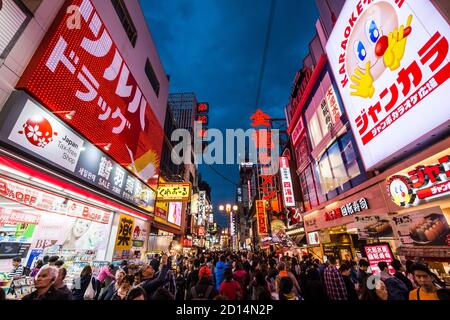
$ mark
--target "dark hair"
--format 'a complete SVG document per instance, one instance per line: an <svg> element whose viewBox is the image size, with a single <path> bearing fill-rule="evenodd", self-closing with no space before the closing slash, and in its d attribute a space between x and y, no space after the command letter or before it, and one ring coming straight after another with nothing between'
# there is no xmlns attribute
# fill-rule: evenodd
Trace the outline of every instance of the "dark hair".
<svg viewBox="0 0 450 320"><path fill-rule="evenodd" d="M376 292L375 288L370 289L367 285L368 280L371 275L366 275L363 280L362 282L361 295L361 300L368 301L373 301L380 300L380 299L376 293Z"/></svg>
<svg viewBox="0 0 450 320"><path fill-rule="evenodd" d="M221 255L219 259L221 260L219 261L226 262L226 257L223 255Z"/></svg>
<svg viewBox="0 0 450 320"><path fill-rule="evenodd" d="M59 256L51 256L48 260L49 263L54 263L58 261L59 260Z"/></svg>
<svg viewBox="0 0 450 320"><path fill-rule="evenodd" d="M55 266L60 267L62 267L64 265L64 261L63 260L59 260L55 262Z"/></svg>
<svg viewBox="0 0 450 320"><path fill-rule="evenodd" d="M201 263L199 259L195 259L193 264L195 268L200 268Z"/></svg>
<svg viewBox="0 0 450 320"><path fill-rule="evenodd" d="M290 294L293 289L293 281L288 277L283 277L280 279L279 292L280 300L283 300L283 296L286 294Z"/></svg>
<svg viewBox="0 0 450 320"><path fill-rule="evenodd" d="M233 279L233 275L232 270L231 268L226 268L224 272L224 277L226 281L231 281Z"/></svg>
<svg viewBox="0 0 450 320"><path fill-rule="evenodd" d="M391 266L393 267L395 271L399 271L401 269L402 265L403 264L399 261L401 260L396 259L391 262Z"/></svg>
<svg viewBox="0 0 450 320"><path fill-rule="evenodd" d="M6 296L5 292L1 287L0 290L0 301L2 301L6 300Z"/></svg>
<svg viewBox="0 0 450 320"><path fill-rule="evenodd" d="M236 270L243 270L243 264L240 262L239 261L236 265Z"/></svg>
<svg viewBox="0 0 450 320"><path fill-rule="evenodd" d="M358 264L356 262L352 260L351 262L350 260L350 264L351 268L352 268Z"/></svg>
<svg viewBox="0 0 450 320"><path fill-rule="evenodd" d="M172 295L167 289L160 287L154 294L151 299L152 300L166 300L171 301L169 300L174 300L174 298Z"/></svg>
<svg viewBox="0 0 450 320"><path fill-rule="evenodd" d="M382 261L378 263L378 268L382 271L384 271L387 267L388 269L388 264L384 261Z"/></svg>
<svg viewBox="0 0 450 320"><path fill-rule="evenodd" d="M19 262L19 264L22 260L21 257L15 257L11 260L14 262Z"/></svg>
<svg viewBox="0 0 450 320"><path fill-rule="evenodd" d="M412 260L406 260L405 264L406 270L408 273L412 273L411 266L415 264L414 263Z"/></svg>
<svg viewBox="0 0 450 320"><path fill-rule="evenodd" d="M421 263L413 263L410 268L412 273L414 273L416 271L422 271L426 273L432 277L433 277L431 270L428 267Z"/></svg>
<svg viewBox="0 0 450 320"><path fill-rule="evenodd" d="M361 259L359 262L359 267L369 267L370 265L368 261L364 259Z"/></svg>
<svg viewBox="0 0 450 320"><path fill-rule="evenodd" d="M261 286L256 289L256 300L263 301L268 301L272 300L272 297L269 291L264 287L261 287Z"/></svg>
<svg viewBox="0 0 450 320"><path fill-rule="evenodd" d="M344 272L350 270L352 268L350 264L348 263L344 263L339 267L339 271L341 272Z"/></svg>
<svg viewBox="0 0 450 320"><path fill-rule="evenodd" d="M87 276L87 275L91 276L92 274L92 267L89 265L85 266L82 270L80 275L81 277L83 276Z"/></svg>
<svg viewBox="0 0 450 320"><path fill-rule="evenodd" d="M134 281L134 276L130 275L125 275L125 277L123 279L121 284L125 283L126 282L130 284L131 285L133 285Z"/></svg>
<svg viewBox="0 0 450 320"><path fill-rule="evenodd" d="M127 266L128 264L127 260L122 260L121 265L122 266Z"/></svg>
<svg viewBox="0 0 450 320"><path fill-rule="evenodd" d="M46 264L49 262L49 256L47 255L43 257L43 263Z"/></svg>
<svg viewBox="0 0 450 320"><path fill-rule="evenodd" d="M333 265L335 265L337 260L335 256L330 256L328 259L329 263Z"/></svg>
<svg viewBox="0 0 450 320"><path fill-rule="evenodd" d="M142 295L143 297L144 295L144 299L147 300L147 296L145 290L139 286L138 287L132 288L128 293L126 297L126 300L133 300Z"/></svg>
<svg viewBox="0 0 450 320"><path fill-rule="evenodd" d="M256 285L259 286L263 286L263 288L266 284L265 276L264 275L261 271L257 271L254 276L256 281Z"/></svg>
<svg viewBox="0 0 450 320"><path fill-rule="evenodd" d="M217 295L212 299L215 300L228 300L228 298L226 296L222 295Z"/></svg>
<svg viewBox="0 0 450 320"><path fill-rule="evenodd" d="M35 269L36 268L40 269L44 264L45 263L41 260L37 260L35 265Z"/></svg>

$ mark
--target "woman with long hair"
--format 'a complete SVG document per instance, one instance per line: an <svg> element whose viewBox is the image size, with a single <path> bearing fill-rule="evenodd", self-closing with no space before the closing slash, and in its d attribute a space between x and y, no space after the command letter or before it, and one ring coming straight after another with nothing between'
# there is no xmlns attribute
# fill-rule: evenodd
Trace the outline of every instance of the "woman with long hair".
<svg viewBox="0 0 450 320"><path fill-rule="evenodd" d="M92 280L92 268L90 265L86 265L82 270L80 276L74 280L74 287L72 290L74 300L84 300L84 296L87 289Z"/></svg>

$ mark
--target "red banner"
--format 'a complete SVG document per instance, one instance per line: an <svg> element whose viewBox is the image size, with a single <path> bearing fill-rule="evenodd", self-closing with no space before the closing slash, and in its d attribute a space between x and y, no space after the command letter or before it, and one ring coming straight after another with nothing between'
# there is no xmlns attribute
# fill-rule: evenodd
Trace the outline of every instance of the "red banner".
<svg viewBox="0 0 450 320"><path fill-rule="evenodd" d="M143 180L152 185L156 185L163 139L163 130L143 92L137 83L119 50L119 46L114 43L110 34L92 4L90 0L75 0L66 2L62 9L60 18L54 23L18 84L18 88L27 90L66 123L75 128L89 140L107 153L123 166L128 168ZM69 28L75 12L66 13L68 5L80 6L81 19L81 28Z"/></svg>
<svg viewBox="0 0 450 320"><path fill-rule="evenodd" d="M257 217L258 233L259 236L263 236L268 235L267 217L266 212L265 205L264 201L258 200L256 202L256 213Z"/></svg>

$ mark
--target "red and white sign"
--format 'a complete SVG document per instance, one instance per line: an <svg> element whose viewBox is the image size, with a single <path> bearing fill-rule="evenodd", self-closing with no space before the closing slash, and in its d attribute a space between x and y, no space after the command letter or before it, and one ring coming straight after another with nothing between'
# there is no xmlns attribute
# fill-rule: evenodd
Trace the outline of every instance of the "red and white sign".
<svg viewBox="0 0 450 320"><path fill-rule="evenodd" d="M159 217L163 219L167 220L167 211L163 209L156 206L155 209L155 216Z"/></svg>
<svg viewBox="0 0 450 320"><path fill-rule="evenodd" d="M36 225L38 224L40 219L40 215L38 214L28 213L23 211L12 209L14 210L0 207L0 225L15 224L23 223L24 224L32 224Z"/></svg>
<svg viewBox="0 0 450 320"><path fill-rule="evenodd" d="M267 215L266 214L265 201L260 200L256 200L256 212L257 220L258 232L258 236L264 236L268 235Z"/></svg>
<svg viewBox="0 0 450 320"><path fill-rule="evenodd" d="M65 122L76 129L91 142L101 147L119 163L125 167L131 166L133 172L146 182L155 186L159 172L159 162L163 139L163 130L150 105L120 52L120 44L115 44L111 35L90 0L68 0L61 10L61 18L57 20L37 51L17 87L28 91ZM67 27L73 17L72 11L66 12L69 5L80 6L81 29Z"/></svg>
<svg viewBox="0 0 450 320"><path fill-rule="evenodd" d="M295 146L297 145L297 142L301 136L304 131L304 125L303 121L301 117L299 117L298 121L293 131L292 132L291 136L294 147Z"/></svg>
<svg viewBox="0 0 450 320"><path fill-rule="evenodd" d="M408 1L402 0L372 1L350 0L345 2L326 47L327 55L336 80L366 169L370 170L395 157L397 152L428 133L442 125L450 119L450 109L444 101L450 101L450 58L449 49L450 29L447 22L430 1Z"/></svg>
<svg viewBox="0 0 450 320"><path fill-rule="evenodd" d="M292 180L289 166L289 162L287 158L285 157L280 157L280 172L282 184L283 194L283 196L285 207L295 207L295 199L293 191Z"/></svg>
<svg viewBox="0 0 450 320"><path fill-rule="evenodd" d="M81 218L104 224L108 224L111 216L111 212L103 210L77 202L72 201L68 201L67 208L67 215L72 217Z"/></svg>
<svg viewBox="0 0 450 320"><path fill-rule="evenodd" d="M380 273L380 269L377 266L379 262L387 262L390 273L395 273L395 271L390 265L394 258L393 254L389 245L387 244L380 244L378 245L365 245L364 248L368 262L369 262L372 272L376 274Z"/></svg>
<svg viewBox="0 0 450 320"><path fill-rule="evenodd" d="M31 100L28 100L8 137L8 139L33 152L52 162L57 164L73 172L74 172L84 144L83 139L51 117Z"/></svg>
<svg viewBox="0 0 450 320"><path fill-rule="evenodd" d="M418 205L426 199L434 198L438 198L450 193L450 156L446 155L435 160L427 161L430 164L417 164L413 170L408 170L403 174L398 174L393 176L388 180L387 191L393 202L400 206L409 207ZM446 153L450 154L450 149L447 149Z"/></svg>

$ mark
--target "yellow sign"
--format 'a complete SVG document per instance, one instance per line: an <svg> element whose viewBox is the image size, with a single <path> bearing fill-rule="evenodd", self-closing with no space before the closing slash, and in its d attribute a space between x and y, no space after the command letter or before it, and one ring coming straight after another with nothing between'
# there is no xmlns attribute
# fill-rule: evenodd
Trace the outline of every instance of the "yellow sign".
<svg viewBox="0 0 450 320"><path fill-rule="evenodd" d="M188 182L181 183L162 183L158 185L157 194L157 201L169 201L186 202L190 201L191 193L191 184Z"/></svg>
<svg viewBox="0 0 450 320"><path fill-rule="evenodd" d="M134 223L134 218L126 215L121 215L120 218L118 229L115 246L115 250L119 251L126 250L130 250L132 246L132 239Z"/></svg>

